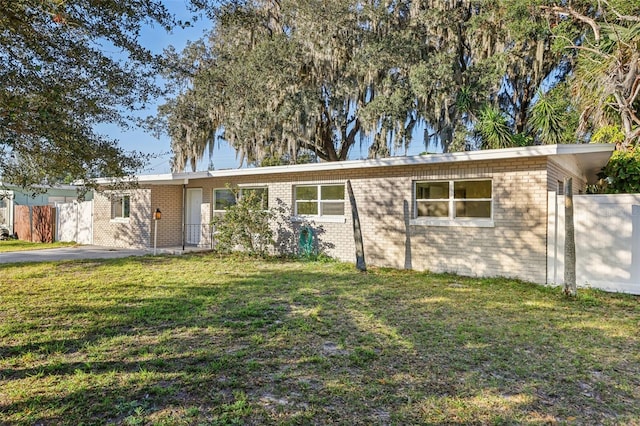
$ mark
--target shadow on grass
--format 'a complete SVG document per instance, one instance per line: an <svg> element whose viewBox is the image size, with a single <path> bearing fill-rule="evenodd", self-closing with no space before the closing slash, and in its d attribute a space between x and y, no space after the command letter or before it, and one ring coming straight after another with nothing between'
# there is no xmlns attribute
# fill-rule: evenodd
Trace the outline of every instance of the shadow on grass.
<svg viewBox="0 0 640 426"><path fill-rule="evenodd" d="M62 295L52 310L35 310L22 314L25 321L43 326L0 337L0 375L6 394L0 402L0 421L20 423L155 423L352 423L357 424L414 423L439 424L557 422L570 421L621 422L638 420L640 411L635 402L640 395L637 326L638 311L636 299L590 293L590 298L573 302L561 298L558 292L510 280L474 280L448 275L431 275L385 269L362 275L343 265L229 259L203 255L158 261L141 258L105 262L102 267L142 268L154 276L150 282L124 278L105 283L103 288ZM82 265L64 267L64 277L71 277L83 270ZM186 281L180 276L187 270L198 273ZM51 338L47 331L53 327L61 337Z"/></svg>

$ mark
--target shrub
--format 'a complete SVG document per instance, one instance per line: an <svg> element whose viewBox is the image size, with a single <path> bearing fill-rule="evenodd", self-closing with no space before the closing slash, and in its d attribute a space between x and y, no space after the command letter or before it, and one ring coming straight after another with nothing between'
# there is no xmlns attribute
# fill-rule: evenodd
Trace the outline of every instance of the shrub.
<svg viewBox="0 0 640 426"><path fill-rule="evenodd" d="M615 151L612 155L608 163L604 169L601 175L604 179L605 187L605 192L610 193L640 193L640 148L635 147L625 151Z"/></svg>
<svg viewBox="0 0 640 426"><path fill-rule="evenodd" d="M263 209L264 201L258 193L246 191L241 196L235 191L237 203L229 207L223 215L215 217L211 222L214 228L215 250L222 252L243 251L251 254L266 255L273 244L273 232L270 226L270 222L274 215L273 211Z"/></svg>

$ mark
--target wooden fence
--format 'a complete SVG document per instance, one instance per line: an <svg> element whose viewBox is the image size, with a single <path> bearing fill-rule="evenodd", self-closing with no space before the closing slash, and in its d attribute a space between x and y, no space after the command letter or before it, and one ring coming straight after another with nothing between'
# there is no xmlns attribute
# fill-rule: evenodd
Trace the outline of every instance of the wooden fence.
<svg viewBox="0 0 640 426"><path fill-rule="evenodd" d="M53 242L55 237L55 228L56 216L55 207L49 206L22 206L15 206L14 226L14 230L20 240L35 242Z"/></svg>

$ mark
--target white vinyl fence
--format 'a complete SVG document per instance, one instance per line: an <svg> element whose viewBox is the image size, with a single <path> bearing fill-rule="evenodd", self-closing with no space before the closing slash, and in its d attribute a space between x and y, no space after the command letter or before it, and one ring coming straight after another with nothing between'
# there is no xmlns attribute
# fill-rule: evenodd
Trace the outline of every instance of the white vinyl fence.
<svg viewBox="0 0 640 426"><path fill-rule="evenodd" d="M618 195L574 195L574 214L576 249L576 279L579 287L592 287L610 291L640 294L640 194L622 194ZM564 197L551 192L549 196L548 251L547 282L551 284L564 284Z"/></svg>
<svg viewBox="0 0 640 426"><path fill-rule="evenodd" d="M89 201L79 202L75 201L68 203L62 203L56 204L57 212L57 240L69 242L74 241L80 244L93 244L93 202Z"/></svg>

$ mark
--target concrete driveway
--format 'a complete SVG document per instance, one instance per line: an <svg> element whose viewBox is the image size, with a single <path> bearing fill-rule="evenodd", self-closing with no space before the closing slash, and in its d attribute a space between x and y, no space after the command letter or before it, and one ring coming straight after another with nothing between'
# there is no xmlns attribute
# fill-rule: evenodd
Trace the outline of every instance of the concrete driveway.
<svg viewBox="0 0 640 426"><path fill-rule="evenodd" d="M49 249L22 251L0 253L0 263L35 262L69 260L90 259L101 259L120 258L134 256L140 256L152 253L151 251L142 249L128 249L88 245L86 246L70 247Z"/></svg>

